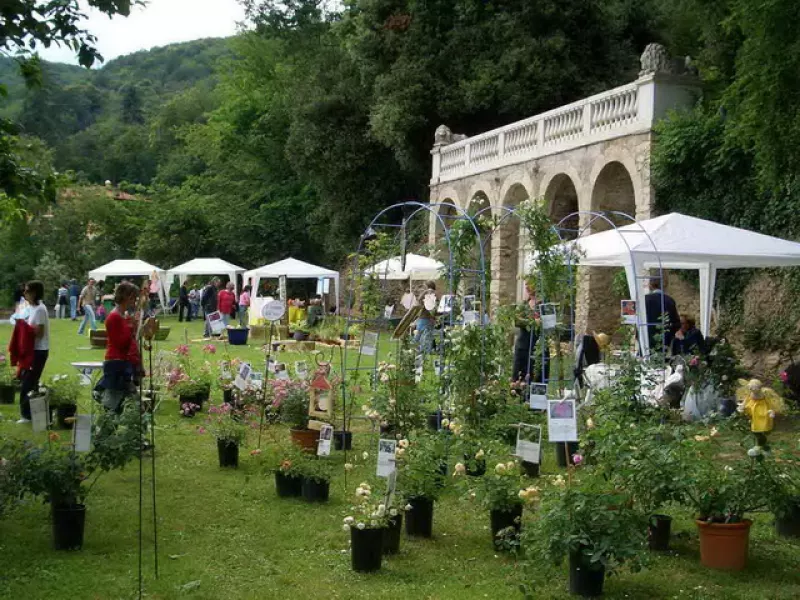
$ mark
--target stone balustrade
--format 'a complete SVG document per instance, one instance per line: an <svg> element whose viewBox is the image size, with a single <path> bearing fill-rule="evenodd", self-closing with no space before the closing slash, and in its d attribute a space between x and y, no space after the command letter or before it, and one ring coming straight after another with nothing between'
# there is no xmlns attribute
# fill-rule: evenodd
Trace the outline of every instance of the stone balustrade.
<svg viewBox="0 0 800 600"><path fill-rule="evenodd" d="M669 109L677 105L685 105L689 94L696 93L697 83L695 79L661 74L648 74L632 83L473 137L458 140L445 126L437 130L437 140L432 152L433 162L431 185L438 184L623 136L651 131L654 124Z"/></svg>

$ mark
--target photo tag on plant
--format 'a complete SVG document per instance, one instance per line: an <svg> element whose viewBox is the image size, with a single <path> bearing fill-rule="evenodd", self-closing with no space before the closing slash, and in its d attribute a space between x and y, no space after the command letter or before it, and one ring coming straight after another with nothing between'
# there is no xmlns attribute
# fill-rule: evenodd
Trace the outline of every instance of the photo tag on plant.
<svg viewBox="0 0 800 600"><path fill-rule="evenodd" d="M274 374L276 371L276 367L277 363L275 359L271 358L269 358L267 362L267 371Z"/></svg>
<svg viewBox="0 0 800 600"><path fill-rule="evenodd" d="M478 312L473 310L468 311L463 311L463 323L466 325L477 323L479 322Z"/></svg>
<svg viewBox="0 0 800 600"><path fill-rule="evenodd" d="M515 454L523 460L530 463L539 464L541 456L541 425L530 425L519 422Z"/></svg>
<svg viewBox="0 0 800 600"><path fill-rule="evenodd" d="M388 477L395 471L396 465L396 440L379 439L377 467L377 476L382 477Z"/></svg>
<svg viewBox="0 0 800 600"><path fill-rule="evenodd" d="M30 404L32 419L32 429L34 433L39 433L47 430L49 423L49 414L46 397L44 396L36 396L30 398Z"/></svg>
<svg viewBox="0 0 800 600"><path fill-rule="evenodd" d="M256 389L263 389L264 374L260 372L252 371L250 378L250 385Z"/></svg>
<svg viewBox="0 0 800 600"><path fill-rule="evenodd" d="M75 415L75 425L73 431L73 442L75 452L89 452L91 445L92 419L92 415Z"/></svg>
<svg viewBox="0 0 800 600"><path fill-rule="evenodd" d="M544 411L548 409L547 384L541 383L531 383L530 386L529 405L532 410L542 410Z"/></svg>
<svg viewBox="0 0 800 600"><path fill-rule="evenodd" d="M558 315L557 312L557 304L549 303L543 303L545 304L540 304L538 308L541 320L542 329L545 331L550 331L556 328Z"/></svg>
<svg viewBox="0 0 800 600"><path fill-rule="evenodd" d="M215 311L205 316L212 334L217 335L223 334L221 333L225 331L225 324L222 317L221 313L219 311Z"/></svg>
<svg viewBox="0 0 800 600"><path fill-rule="evenodd" d="M637 325L637 319L636 300L621 300L621 317L623 324L633 325Z"/></svg>
<svg viewBox="0 0 800 600"><path fill-rule="evenodd" d="M329 456L331 451L331 443L333 432L333 425L326 424L321 428L317 451L317 456Z"/></svg>
<svg viewBox="0 0 800 600"><path fill-rule="evenodd" d="M575 400L566 398L559 400L548 400L548 429L550 442L578 442L577 428L576 405Z"/></svg>
<svg viewBox="0 0 800 600"><path fill-rule="evenodd" d="M275 366L275 375L277 380L288 380L290 379L288 371L285 363L277 363Z"/></svg>
<svg viewBox="0 0 800 600"><path fill-rule="evenodd" d="M299 379L304 380L308 378L308 370L306 361L295 361L295 369L296 375Z"/></svg>
<svg viewBox="0 0 800 600"><path fill-rule="evenodd" d="M243 391L248 387L248 383L253 375L253 371L251 365L248 363L243 362L240 366L236 377L234 381L234 386Z"/></svg>
<svg viewBox="0 0 800 600"><path fill-rule="evenodd" d="M424 354L417 354L415 357L415 383L419 384L422 380L423 375L424 359Z"/></svg>
<svg viewBox="0 0 800 600"><path fill-rule="evenodd" d="M361 354L368 356L375 356L377 351L378 339L378 332L365 332L363 338L363 342L361 348Z"/></svg>

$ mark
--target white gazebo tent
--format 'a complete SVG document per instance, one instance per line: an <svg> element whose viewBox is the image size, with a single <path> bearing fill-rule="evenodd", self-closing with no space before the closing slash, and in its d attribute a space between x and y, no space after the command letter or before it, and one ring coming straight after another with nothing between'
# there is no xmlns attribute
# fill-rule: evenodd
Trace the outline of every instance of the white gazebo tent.
<svg viewBox="0 0 800 600"><path fill-rule="evenodd" d="M308 263L290 257L246 272L243 277L245 281L250 281L254 294L258 291L260 279L278 279L281 298L285 303L286 279L327 279L335 281L335 293L337 314L339 309L339 272Z"/></svg>
<svg viewBox="0 0 800 600"><path fill-rule="evenodd" d="M196 258L171 269L166 273L166 292L168 293L173 281L173 277L178 276L181 284L185 282L188 276L195 275L227 275L234 284L236 291L238 295L238 288L237 275L243 273L244 269L219 258Z"/></svg>
<svg viewBox="0 0 800 600"><path fill-rule="evenodd" d="M101 266L89 272L88 276L93 279L100 281L110 277L145 277L152 278L153 274L160 279L162 284L159 288L159 295L162 307L166 307L166 293L168 289L166 282L165 273L163 269L138 259L118 259Z"/></svg>
<svg viewBox="0 0 800 600"><path fill-rule="evenodd" d="M441 277L444 267L443 263L429 257L410 253L406 254L405 269L403 269L401 255L377 263L367 270L367 274L376 274L380 279L391 280L435 280Z"/></svg>
<svg viewBox="0 0 800 600"><path fill-rule="evenodd" d="M625 267L631 297L637 300L638 323L645 323L644 302L647 269L698 269L700 278L700 324L702 333L707 336L710 330L711 314L717 271L721 269L800 266L800 243L790 241L677 213L670 214L642 221L618 228L582 237L568 244L569 251L575 251L580 266ZM647 352L647 335L640 329L640 343Z"/></svg>

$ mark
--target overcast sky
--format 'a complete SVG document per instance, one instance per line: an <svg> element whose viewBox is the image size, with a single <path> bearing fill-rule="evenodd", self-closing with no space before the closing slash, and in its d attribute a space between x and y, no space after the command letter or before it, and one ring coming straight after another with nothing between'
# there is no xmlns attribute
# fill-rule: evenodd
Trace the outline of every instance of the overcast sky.
<svg viewBox="0 0 800 600"><path fill-rule="evenodd" d="M134 7L129 17L110 18L96 10L83 10L89 16L84 25L97 39L97 47L107 62L113 58L140 50L173 43L211 37L221 37L233 35L237 30L237 23L244 19L244 9L234 0L149 0L147 7ZM74 53L65 47L52 47L48 49L40 49L41 56L47 61L77 64ZM86 2L82 0L81 5L86 9Z"/></svg>

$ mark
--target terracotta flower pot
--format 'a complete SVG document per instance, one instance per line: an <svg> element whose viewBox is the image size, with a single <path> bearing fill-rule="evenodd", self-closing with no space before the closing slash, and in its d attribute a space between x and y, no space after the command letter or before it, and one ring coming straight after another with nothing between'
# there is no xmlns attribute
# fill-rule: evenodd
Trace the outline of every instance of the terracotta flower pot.
<svg viewBox="0 0 800 600"><path fill-rule="evenodd" d="M738 523L723 524L713 523L697 520L696 523L699 531L701 564L709 568L727 570L742 570L746 567L749 544L749 534L752 521L744 520Z"/></svg>
<svg viewBox="0 0 800 600"><path fill-rule="evenodd" d="M307 452L312 453L316 453L320 432L315 430L302 430L290 429L290 437L293 443Z"/></svg>

